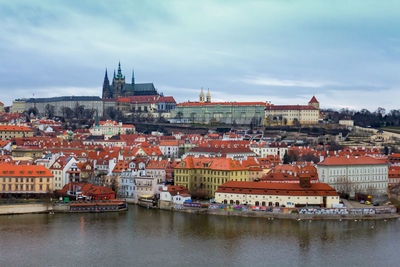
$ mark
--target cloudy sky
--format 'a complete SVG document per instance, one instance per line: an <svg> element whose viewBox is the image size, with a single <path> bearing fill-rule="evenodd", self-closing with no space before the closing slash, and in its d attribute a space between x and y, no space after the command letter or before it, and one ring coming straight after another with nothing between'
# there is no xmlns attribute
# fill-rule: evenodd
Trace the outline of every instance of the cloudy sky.
<svg viewBox="0 0 400 267"><path fill-rule="evenodd" d="M29 1L0 1L0 80L1 99L7 106L17 97L42 97L62 95L100 95L105 69L111 74L120 60L124 73L129 81L134 67L136 82L154 82L157 88L166 95L173 95L178 102L198 99L200 88L210 88L214 101L271 101L276 104L304 104L315 94L324 108L375 109L380 106L388 109L400 109L400 29L400 1L375 1L363 0L339 1L287 0L253 1L246 0L218 1L158 1L154 0L126 1L57 1L53 0Z"/></svg>

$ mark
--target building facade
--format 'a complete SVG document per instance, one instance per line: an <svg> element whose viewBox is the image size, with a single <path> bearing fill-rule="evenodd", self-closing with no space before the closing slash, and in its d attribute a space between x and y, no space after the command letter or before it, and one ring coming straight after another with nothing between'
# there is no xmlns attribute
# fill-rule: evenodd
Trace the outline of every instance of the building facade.
<svg viewBox="0 0 400 267"><path fill-rule="evenodd" d="M41 165L15 165L4 163L0 165L0 194L44 194L53 192L53 175L48 169Z"/></svg>
<svg viewBox="0 0 400 267"><path fill-rule="evenodd" d="M233 160L229 158L198 158L191 156L184 158L174 169L175 181L175 185L182 185L186 187L192 195L199 194L210 198L214 197L215 192L220 185L228 181L253 181L257 175L253 176L249 174L249 168L241 164L240 161Z"/></svg>
<svg viewBox="0 0 400 267"><path fill-rule="evenodd" d="M321 162L317 164L318 176L320 182L328 184L334 188L340 193L349 195L353 197L357 194L366 194L376 196L387 195L388 185L388 164L386 160L363 156L358 157L354 156L338 156L336 157L327 157Z"/></svg>
<svg viewBox="0 0 400 267"><path fill-rule="evenodd" d="M19 105L23 105L20 103L25 102L24 111L28 111L31 109L36 109L38 113L44 115L51 109L55 116L59 116L61 117L66 116L66 108L70 108L73 112L77 107L83 106L84 109L93 110L98 112L98 116L103 116L103 102L101 98L96 96L60 96L62 97L39 98L20 99L15 101Z"/></svg>
<svg viewBox="0 0 400 267"><path fill-rule="evenodd" d="M333 188L327 184L319 183L309 184L305 186L301 183L291 183L293 184L281 183L255 182L248 182L230 181L219 186L215 194L215 201L222 204L241 205L245 204L255 206L284 207L290 208L307 206L332 208L340 202L339 196Z"/></svg>
<svg viewBox="0 0 400 267"><path fill-rule="evenodd" d="M262 102L211 102L211 96L208 91L207 100L205 100L203 91L200 96L200 102L189 102L177 104L175 110L171 113L171 117L170 121L176 123L197 123L206 124L213 123L236 124L242 124L247 125L252 123L255 125L262 125L264 118L266 103Z"/></svg>
<svg viewBox="0 0 400 267"><path fill-rule="evenodd" d="M32 137L33 137L33 133L32 129L29 128L24 126L4 125L0 125L0 139L3 140L8 140L12 138Z"/></svg>
<svg viewBox="0 0 400 267"><path fill-rule="evenodd" d="M319 103L314 95L313 98L309 101L308 105L268 105L265 110L265 118L264 122L266 126L283 125L307 125L318 124L320 115L319 108Z"/></svg>

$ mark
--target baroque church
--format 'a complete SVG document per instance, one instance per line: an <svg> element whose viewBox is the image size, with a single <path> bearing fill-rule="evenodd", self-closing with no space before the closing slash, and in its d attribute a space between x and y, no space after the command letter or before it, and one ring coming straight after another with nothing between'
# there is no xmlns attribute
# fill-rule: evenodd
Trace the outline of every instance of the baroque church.
<svg viewBox="0 0 400 267"><path fill-rule="evenodd" d="M120 64L119 62L117 74L114 69L113 80L111 85L108 78L107 69L106 69L103 86L102 97L104 99L117 99L121 97L134 96L150 96L155 95L153 96L159 95L153 83L135 83L134 74L132 70L132 79L131 83L125 83L125 77L122 73Z"/></svg>

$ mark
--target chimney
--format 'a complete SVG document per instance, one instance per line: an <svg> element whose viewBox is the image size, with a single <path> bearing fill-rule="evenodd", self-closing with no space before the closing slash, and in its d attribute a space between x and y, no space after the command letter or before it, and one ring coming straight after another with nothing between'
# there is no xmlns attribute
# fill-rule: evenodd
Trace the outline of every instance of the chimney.
<svg viewBox="0 0 400 267"><path fill-rule="evenodd" d="M310 177L308 176L301 176L299 177L300 187L303 188L311 188L311 184Z"/></svg>

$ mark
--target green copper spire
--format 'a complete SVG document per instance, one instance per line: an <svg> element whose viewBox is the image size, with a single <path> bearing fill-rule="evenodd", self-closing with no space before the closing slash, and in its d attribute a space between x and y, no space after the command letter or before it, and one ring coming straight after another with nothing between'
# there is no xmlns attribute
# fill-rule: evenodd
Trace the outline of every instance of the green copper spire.
<svg viewBox="0 0 400 267"><path fill-rule="evenodd" d="M135 84L134 71L134 69L132 69L132 85Z"/></svg>
<svg viewBox="0 0 400 267"><path fill-rule="evenodd" d="M124 79L125 78L122 74L120 61L118 64L117 78L120 79Z"/></svg>

